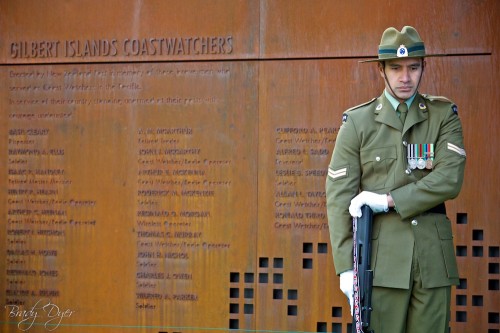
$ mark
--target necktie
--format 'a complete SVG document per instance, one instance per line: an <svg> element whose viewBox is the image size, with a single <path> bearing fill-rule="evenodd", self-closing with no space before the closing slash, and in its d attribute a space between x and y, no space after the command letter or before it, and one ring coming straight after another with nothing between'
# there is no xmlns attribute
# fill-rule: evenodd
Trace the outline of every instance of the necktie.
<svg viewBox="0 0 500 333"><path fill-rule="evenodd" d="M408 112L408 108L405 102L398 104L397 110L400 114L400 116L399 116L402 123L404 125L405 120Z"/></svg>

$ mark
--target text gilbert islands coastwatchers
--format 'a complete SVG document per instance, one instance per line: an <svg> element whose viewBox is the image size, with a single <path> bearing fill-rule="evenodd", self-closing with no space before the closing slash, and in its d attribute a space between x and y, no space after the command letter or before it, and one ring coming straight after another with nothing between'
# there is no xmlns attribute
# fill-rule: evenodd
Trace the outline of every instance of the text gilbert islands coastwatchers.
<svg viewBox="0 0 500 333"><path fill-rule="evenodd" d="M146 56L150 57L161 56L212 55L220 55L231 54L233 51L233 36L210 36L208 37L155 37L138 39L126 38L122 40L114 39L84 40L63 40L15 41L10 43L10 56L12 59L35 58L56 58L60 57L73 58L110 57L124 56L128 57L139 56Z"/></svg>

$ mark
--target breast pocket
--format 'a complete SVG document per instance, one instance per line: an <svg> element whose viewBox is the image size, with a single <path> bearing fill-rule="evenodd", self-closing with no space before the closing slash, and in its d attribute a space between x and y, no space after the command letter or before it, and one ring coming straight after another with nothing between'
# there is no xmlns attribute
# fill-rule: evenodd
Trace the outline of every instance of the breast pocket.
<svg viewBox="0 0 500 333"><path fill-rule="evenodd" d="M362 170L362 182L363 190L376 190L390 187L394 185L395 177L394 167L396 166L397 156L396 146L389 146L385 147L366 149L360 151L360 158Z"/></svg>

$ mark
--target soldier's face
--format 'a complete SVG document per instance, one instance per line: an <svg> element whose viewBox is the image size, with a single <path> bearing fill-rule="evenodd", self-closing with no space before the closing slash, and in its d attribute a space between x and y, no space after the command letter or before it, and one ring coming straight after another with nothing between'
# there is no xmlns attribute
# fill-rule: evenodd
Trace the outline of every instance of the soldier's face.
<svg viewBox="0 0 500 333"><path fill-rule="evenodd" d="M397 99L400 101L404 101L414 95L418 87L425 63L422 58L407 58L403 59L394 59L385 61L385 67L379 63L380 76L388 78L385 81L386 90Z"/></svg>

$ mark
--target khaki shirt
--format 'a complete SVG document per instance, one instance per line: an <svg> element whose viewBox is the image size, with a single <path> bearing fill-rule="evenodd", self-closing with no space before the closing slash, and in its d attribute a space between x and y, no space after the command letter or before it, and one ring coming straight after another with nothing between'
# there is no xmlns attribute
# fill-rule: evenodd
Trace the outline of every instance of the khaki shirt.
<svg viewBox="0 0 500 333"><path fill-rule="evenodd" d="M397 210L375 215L372 240L372 268L374 272L374 286L409 288L414 249L418 259L424 288L458 284L458 271L455 257L451 224L445 215L426 212L431 208L457 196L461 188L464 176L465 156L461 123L454 104L445 98L417 94L409 110L404 126L383 93L379 98L346 111L336 141L326 182L327 207L330 235L336 272L339 274L353 267L352 219L348 210L351 199L363 190L382 194L391 193ZM434 144L433 169L412 169L408 167L407 144Z"/></svg>

